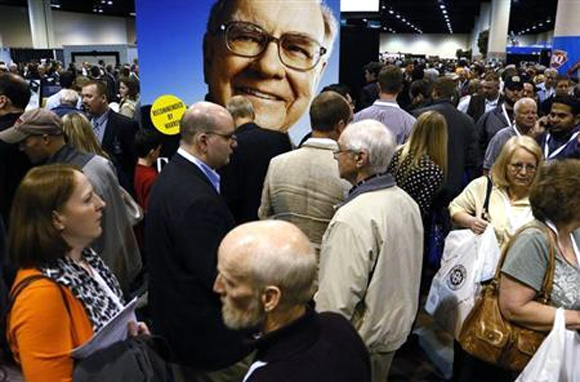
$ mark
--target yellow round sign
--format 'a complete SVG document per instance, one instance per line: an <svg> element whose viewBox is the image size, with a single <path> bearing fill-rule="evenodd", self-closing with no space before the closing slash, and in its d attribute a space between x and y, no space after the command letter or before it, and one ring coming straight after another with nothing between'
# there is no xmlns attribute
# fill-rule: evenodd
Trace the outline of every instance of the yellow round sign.
<svg viewBox="0 0 580 382"><path fill-rule="evenodd" d="M186 106L184 102L176 96L170 95L162 95L155 100L151 108L150 115L153 124L157 130L166 135L175 135L179 133L180 129L179 123L186 110Z"/></svg>

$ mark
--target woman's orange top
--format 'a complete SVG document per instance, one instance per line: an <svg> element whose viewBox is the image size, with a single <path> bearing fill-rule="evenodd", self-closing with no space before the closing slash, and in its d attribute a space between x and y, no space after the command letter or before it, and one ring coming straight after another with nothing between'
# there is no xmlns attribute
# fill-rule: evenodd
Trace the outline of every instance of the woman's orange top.
<svg viewBox="0 0 580 382"><path fill-rule="evenodd" d="M81 302L75 298L68 288L63 287L70 310L70 316L67 310L59 287L53 282L41 279L33 282L22 290L11 309L8 321L8 341L16 359L22 366L25 382L72 382L73 368L73 360L70 354L71 350L87 342L93 335L92 326ZM15 286L26 277L41 273L35 269L20 269L14 282Z"/></svg>

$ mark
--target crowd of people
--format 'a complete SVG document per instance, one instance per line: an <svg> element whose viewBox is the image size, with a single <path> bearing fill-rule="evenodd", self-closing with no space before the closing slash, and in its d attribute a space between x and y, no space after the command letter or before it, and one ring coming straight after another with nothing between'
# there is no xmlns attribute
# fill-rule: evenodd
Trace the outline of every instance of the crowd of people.
<svg viewBox="0 0 580 382"><path fill-rule="evenodd" d="M268 118L268 108L242 95L191 104L180 121L180 145L159 174L156 168L165 137L141 124L138 65L117 68L100 63L64 69L57 63L1 66L0 83L0 249L2 302L9 307L3 330L4 355L12 354L28 381L70 381L75 364L70 352L91 339L134 295L141 295L139 318L132 319L127 333L163 336L173 353L167 365L175 381L387 381L395 354L408 340L427 288L443 254L441 242L452 229L468 229L480 235L491 225L506 259L501 269L500 306L505 319L536 331L550 331L556 308L564 307L567 328L580 328L580 203L576 192L580 187L580 89L575 80L535 64L495 65L457 60L383 61L366 64L362 73L368 83L355 95L345 83L327 86L309 102L311 133L294 146L285 131L290 121ZM514 380L514 374L469 355L455 344L455 381ZM62 88L39 107L27 109L31 94L26 78L56 83ZM537 301L552 250L557 254L549 306ZM319 71L320 56L309 63L284 51L279 57L281 64ZM224 27L230 39L248 32L246 22L233 22Z"/></svg>

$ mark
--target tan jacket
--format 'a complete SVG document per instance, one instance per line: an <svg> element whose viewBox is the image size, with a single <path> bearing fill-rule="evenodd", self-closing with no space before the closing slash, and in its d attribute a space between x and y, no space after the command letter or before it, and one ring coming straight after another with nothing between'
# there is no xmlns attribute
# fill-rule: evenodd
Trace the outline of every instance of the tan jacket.
<svg viewBox="0 0 580 382"><path fill-rule="evenodd" d="M417 312L423 247L423 228L419 208L410 196L395 185L360 194L339 209L332 220L324 236L320 257L319 290L315 298L317 311L334 311L342 314L352 322L371 352L389 352L397 350L407 339ZM375 262L374 274L368 282Z"/></svg>
<svg viewBox="0 0 580 382"><path fill-rule="evenodd" d="M333 157L333 151L338 149L337 143L333 140L311 138L305 142L300 149L277 156L271 160L264 184L261 205L258 212L259 219L272 218L286 220L296 225L304 232L315 247L319 248L324 233L335 212L335 206L344 200L344 196L351 186L348 182L340 179L337 162Z"/></svg>

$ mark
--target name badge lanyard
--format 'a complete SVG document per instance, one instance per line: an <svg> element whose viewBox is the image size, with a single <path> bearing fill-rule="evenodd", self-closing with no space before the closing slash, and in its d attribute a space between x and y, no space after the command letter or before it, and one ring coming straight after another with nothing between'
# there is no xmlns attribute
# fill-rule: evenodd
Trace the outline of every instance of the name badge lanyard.
<svg viewBox="0 0 580 382"><path fill-rule="evenodd" d="M549 153L549 149L548 144L551 137L550 133L547 133L545 142L544 147L544 157L547 159L552 159L558 155L571 141L576 140L578 136L580 133L580 131L576 131L570 138L566 143L562 145L551 153L550 155Z"/></svg>
<svg viewBox="0 0 580 382"><path fill-rule="evenodd" d="M577 262L577 266L579 266L580 268L580 251L572 233L570 233L570 237L573 249L576 256ZM558 238L559 235L556 226L550 221L546 221L546 225L555 232L555 233Z"/></svg>
<svg viewBox="0 0 580 382"><path fill-rule="evenodd" d="M513 125L511 119L510 119L504 104L502 103L501 109L502 107L503 114L507 122L509 127L513 127Z"/></svg>

